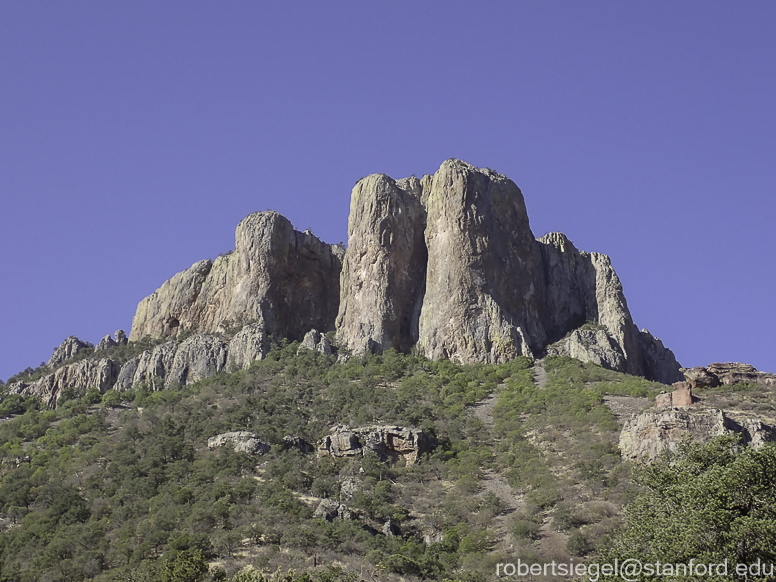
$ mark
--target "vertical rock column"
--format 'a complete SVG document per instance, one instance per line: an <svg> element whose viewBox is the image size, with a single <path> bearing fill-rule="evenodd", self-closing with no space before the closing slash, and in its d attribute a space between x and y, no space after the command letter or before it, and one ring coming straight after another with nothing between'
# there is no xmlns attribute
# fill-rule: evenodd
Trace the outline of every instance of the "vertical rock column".
<svg viewBox="0 0 776 582"><path fill-rule="evenodd" d="M543 347L546 337L541 317L543 290L540 252L530 228L522 194L513 181L490 170L481 170L458 160L447 160L434 176L423 177L423 202L427 212L426 243L428 250L426 286L419 327L419 348L431 359L448 358L462 362L502 362L520 355L532 356L532 352Z"/></svg>
<svg viewBox="0 0 776 582"><path fill-rule="evenodd" d="M424 239L425 216L420 199L421 191L420 182L414 177L396 181L383 174L375 174L360 180L353 189L348 227L348 246L343 265L340 286L340 303L337 324L338 340L357 355L368 351L378 353L391 348L407 352L417 340L419 313L423 292L427 254Z"/></svg>

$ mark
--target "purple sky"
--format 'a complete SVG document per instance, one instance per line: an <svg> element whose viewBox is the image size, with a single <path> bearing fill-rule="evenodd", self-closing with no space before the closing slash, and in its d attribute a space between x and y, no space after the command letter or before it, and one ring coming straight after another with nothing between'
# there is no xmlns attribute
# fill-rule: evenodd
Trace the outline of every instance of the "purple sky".
<svg viewBox="0 0 776 582"><path fill-rule="evenodd" d="M274 209L331 243L345 240L351 187L360 177L380 171L396 178L434 172L445 158L456 157L510 176L523 191L535 236L560 229L581 249L609 254L621 279L635 322L665 341L685 367L719 361L743 361L776 372L773 307L776 198L776 4L772 2L381 2L187 2L5 2L0 5L0 250L0 379L48 359L56 345L71 333L93 343L120 327L128 331L138 301L194 262L233 249L236 223L252 211Z"/></svg>

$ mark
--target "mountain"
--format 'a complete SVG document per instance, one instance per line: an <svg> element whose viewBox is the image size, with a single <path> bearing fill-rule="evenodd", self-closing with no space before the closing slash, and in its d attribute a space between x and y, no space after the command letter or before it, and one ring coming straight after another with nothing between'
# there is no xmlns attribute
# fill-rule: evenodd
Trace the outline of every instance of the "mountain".
<svg viewBox="0 0 776 582"><path fill-rule="evenodd" d="M465 364L506 362L518 356L566 355L666 384L683 379L674 354L646 330L639 331L633 322L618 278L607 255L579 251L563 233L550 233L537 240L532 233L522 193L512 180L489 169L480 169L451 158L432 175L395 180L381 173L360 179L352 190L347 249L322 242L309 231L297 232L286 218L272 211L251 214L237 225L234 250L213 260L202 260L172 277L138 305L129 336L131 342L167 340L124 362L106 359L75 363L76 368L46 375L35 382L15 383L12 392L36 395L53 404L63 390L74 387L125 390L144 380L155 386L192 382L222 371L244 368L265 355L272 339L302 340L307 333L334 332L334 345L342 357L390 350L418 353L432 360L444 358Z"/></svg>

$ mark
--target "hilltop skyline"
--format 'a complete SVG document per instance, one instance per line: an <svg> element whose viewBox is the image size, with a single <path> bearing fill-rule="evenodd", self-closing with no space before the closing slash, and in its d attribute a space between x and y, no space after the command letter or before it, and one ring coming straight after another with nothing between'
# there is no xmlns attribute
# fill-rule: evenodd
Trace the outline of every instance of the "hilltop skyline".
<svg viewBox="0 0 776 582"><path fill-rule="evenodd" d="M735 7L721 3L657 4L641 7L604 3L564 7L486 4L473 13L465 4L320 7L314 4L266 9L242 2L224 9L201 3L111 5L81 2L46 6L7 5L0 8L0 70L10 82L0 92L0 159L4 214L2 263L0 379L42 362L70 334L95 343L104 335L130 326L137 303L175 273L234 248L234 227L249 213L272 208L329 243L346 242L350 189L359 178L375 172L397 177L434 173L444 159L454 157L508 176L522 189L534 236L561 230L580 249L608 254L621 281L634 321L661 339L685 367L720 361L745 361L764 371L776 371L771 330L776 318L769 306L776 277L772 265L776 135L776 83L768 68L776 54L770 35L776 20L776 7L763 1Z"/></svg>

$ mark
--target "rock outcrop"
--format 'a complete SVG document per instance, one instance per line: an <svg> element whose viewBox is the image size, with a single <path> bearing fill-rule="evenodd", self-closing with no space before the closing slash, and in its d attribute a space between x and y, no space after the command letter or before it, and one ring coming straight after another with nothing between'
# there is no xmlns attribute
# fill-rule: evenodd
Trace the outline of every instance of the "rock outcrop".
<svg viewBox="0 0 776 582"><path fill-rule="evenodd" d="M730 385L738 383L758 384L764 386L776 386L776 374L760 372L750 365L741 363L713 363L706 367L696 367L682 370L685 379L694 388L711 388L723 385Z"/></svg>
<svg viewBox="0 0 776 582"><path fill-rule="evenodd" d="M143 384L152 391L168 388L173 384L186 385L227 370L232 371L247 368L253 361L264 358L268 342L262 327L255 324L244 327L228 344L215 336L207 334L194 335L183 341L173 339L158 345L132 358L122 365L108 358L83 360L65 365L34 382L17 382L9 386L10 393L29 394L40 398L50 406L55 406L62 391L70 387L82 393L90 389L97 389L101 392L111 389L123 391L128 390L139 384Z"/></svg>
<svg viewBox="0 0 776 582"><path fill-rule="evenodd" d="M286 449L295 449L305 454L313 453L315 451L315 447L304 439L298 436L287 435L283 437L283 444Z"/></svg>
<svg viewBox="0 0 776 582"><path fill-rule="evenodd" d="M733 419L720 409L671 408L657 411L648 411L632 417L625 425L621 433L619 445L622 456L627 459L640 460L653 460L666 451L676 452L680 443L687 438L698 442L703 443L717 436L736 433L742 433L745 442L753 446L759 446L766 442L776 441L776 429L753 418Z"/></svg>
<svg viewBox="0 0 776 582"><path fill-rule="evenodd" d="M552 353L567 354L623 372L641 375L667 384L682 379L674 355L645 330L641 332L634 325L617 276L607 256L579 251L562 233L551 233L536 241L530 229L522 194L513 181L488 169L479 169L458 160L447 160L434 175L395 180L379 173L360 180L352 192L348 245L342 271L340 310L337 320L337 341L354 353L379 352L391 347L406 352L413 348L431 359L448 358L465 363L506 361L519 355L541 356L549 343L561 340ZM587 322L597 325L597 332L573 332Z"/></svg>
<svg viewBox="0 0 776 582"><path fill-rule="evenodd" d="M597 364L610 369L641 376L667 384L681 380L680 368L672 352L646 330L639 331L633 323L621 285L608 257L597 253L580 252L562 233L551 233L539 239L545 280L545 301L546 327L548 336L552 342L570 330L575 330L547 350L548 354L566 355ZM594 324L592 329L580 329L586 322Z"/></svg>
<svg viewBox="0 0 776 582"><path fill-rule="evenodd" d="M90 390L95 389L103 393L111 388L115 383L120 371L120 363L105 358L100 360L87 359L60 367L56 371L30 383L20 382L9 385L9 393L35 396L45 403L49 407L53 408L66 390L74 390L76 395L82 395Z"/></svg>
<svg viewBox="0 0 776 582"><path fill-rule="evenodd" d="M513 181L488 169L481 170L458 160L447 160L433 176L424 177L422 199L427 214L425 237L428 254L426 285L420 317L418 347L429 359L448 358L463 362L502 362L520 355L532 356L545 345L546 335L542 321L544 287L541 275L541 255L530 228L522 194Z"/></svg>
<svg viewBox="0 0 776 582"><path fill-rule="evenodd" d="M347 457L354 456L361 456L370 451L376 454L381 461L395 461L403 458L408 464L414 464L422 453L430 453L436 447L436 443L421 430L395 426L376 425L357 428L352 429L346 426L339 425L332 428L329 434L320 441L318 448L319 456Z"/></svg>
<svg viewBox="0 0 776 582"><path fill-rule="evenodd" d="M303 340L299 346L297 353L304 350L317 351L326 355L331 355L333 352L331 344L326 336L314 329L306 333Z"/></svg>
<svg viewBox="0 0 776 582"><path fill-rule="evenodd" d="M228 348L228 361L227 365L228 371L232 372L249 367L251 363L258 360L262 360L269 349L269 338L262 324L254 323L244 327L230 340Z"/></svg>
<svg viewBox="0 0 776 582"><path fill-rule="evenodd" d="M296 232L289 221L277 213L269 211L252 214L242 221L236 229L235 250L212 261L206 260L196 263L189 269L172 277L150 296L141 301L133 320L130 340L135 341L147 336L155 338L172 336L189 329L211 333L236 325L259 322L267 334L301 340L306 332L314 328L325 330L333 329L338 307L342 248L323 243L308 231Z"/></svg>
<svg viewBox="0 0 776 582"><path fill-rule="evenodd" d="M124 330L120 329L115 332L115 341L109 334L104 336L100 341L95 347L95 352L103 351L111 347L121 345L125 345L129 342L126 334Z"/></svg>
<svg viewBox="0 0 776 582"><path fill-rule="evenodd" d="M421 184L415 177L396 181L383 174L375 174L360 180L353 189L348 224L348 249L343 263L339 312L337 323L339 341L357 355L394 348L400 351L409 351L418 340L418 321L425 282L427 254L424 239L425 213L421 204Z"/></svg>
<svg viewBox="0 0 776 582"><path fill-rule="evenodd" d="M75 336L70 336L61 343L54 351L47 364L50 367L54 367L72 358L81 351L94 347L93 344L81 340Z"/></svg>
<svg viewBox="0 0 776 582"><path fill-rule="evenodd" d="M283 338L302 341L300 348L330 353L336 349L340 358L391 349L422 354L431 359L449 358L462 363L502 362L521 355L533 358L549 353L567 355L668 384L682 379L674 354L648 332L634 326L619 280L607 256L579 251L562 233L551 233L536 241L531 231L522 193L512 180L489 169L478 169L460 160L447 160L434 175L396 180L379 173L360 180L352 191L347 247L325 244L308 231L297 232L286 218L272 211L251 214L237 225L234 250L213 260L200 261L170 279L138 305L129 339L134 342L146 337L169 340L141 354L98 378L82 368L11 389L35 391L55 403L57 392L66 387L98 386L125 390L142 381L153 390L179 383L184 384L221 372L244 369L265 356L272 341ZM701 376L716 381L776 382L776 377L736 364L711 366L688 381L699 385ZM55 352L48 366L60 366L91 345L71 336ZM106 335L96 348L97 353L127 341L120 329L115 340ZM333 347L325 332L337 331ZM181 342L181 332L197 334Z"/></svg>
<svg viewBox="0 0 776 582"><path fill-rule="evenodd" d="M270 451L270 445L259 440L254 433L246 431L236 431L219 434L208 439L208 448L211 449L227 446L232 447L235 452L242 452L253 455L264 455Z"/></svg>
<svg viewBox="0 0 776 582"><path fill-rule="evenodd" d="M587 327L574 330L565 337L547 348L547 355L552 356L563 355L575 358L586 362L590 362L612 370L624 370L626 366L626 359L623 353L622 348L606 329L596 329Z"/></svg>

